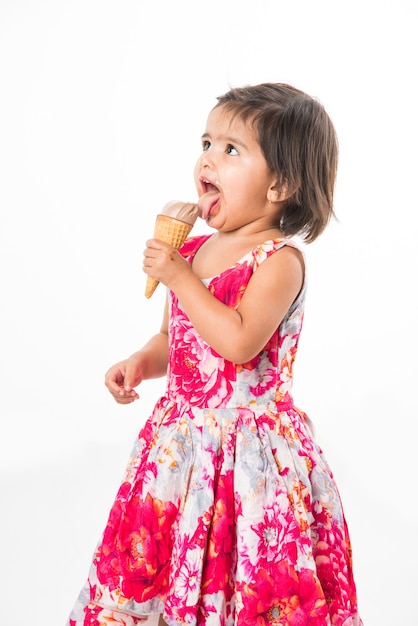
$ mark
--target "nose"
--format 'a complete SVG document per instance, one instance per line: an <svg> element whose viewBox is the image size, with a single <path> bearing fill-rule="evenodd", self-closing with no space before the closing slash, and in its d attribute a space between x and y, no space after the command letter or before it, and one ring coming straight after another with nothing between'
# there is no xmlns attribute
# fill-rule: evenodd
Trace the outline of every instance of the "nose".
<svg viewBox="0 0 418 626"><path fill-rule="evenodd" d="M202 169L205 168L209 168L213 167L213 158L210 152L207 150L202 153L198 161Z"/></svg>
<svg viewBox="0 0 418 626"><path fill-rule="evenodd" d="M203 151L199 156L196 161L194 173L196 182L197 182L199 178L210 177L212 177L213 173L216 170L213 155L208 152L210 151Z"/></svg>

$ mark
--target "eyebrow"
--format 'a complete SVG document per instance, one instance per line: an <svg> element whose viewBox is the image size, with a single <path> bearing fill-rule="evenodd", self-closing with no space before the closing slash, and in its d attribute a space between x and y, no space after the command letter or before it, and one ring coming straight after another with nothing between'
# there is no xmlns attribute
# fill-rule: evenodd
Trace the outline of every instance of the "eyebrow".
<svg viewBox="0 0 418 626"><path fill-rule="evenodd" d="M248 147L243 142L235 138L230 136L227 136L223 137L222 135L222 139L229 143L245 148ZM211 139L211 135L209 133L205 132L201 137L202 140L207 139Z"/></svg>

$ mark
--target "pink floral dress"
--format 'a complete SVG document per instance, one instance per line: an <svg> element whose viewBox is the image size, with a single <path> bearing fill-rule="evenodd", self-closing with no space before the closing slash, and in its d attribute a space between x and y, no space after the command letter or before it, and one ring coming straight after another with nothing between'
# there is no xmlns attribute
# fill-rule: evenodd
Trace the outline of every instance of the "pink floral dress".
<svg viewBox="0 0 418 626"><path fill-rule="evenodd" d="M142 623L147 615L162 613L168 625L247 626L360 626L352 570L350 541L337 488L320 448L313 439L306 415L294 406L291 393L293 366L303 319L305 286L264 349L248 363L237 365L222 358L196 332L175 295L170 292L169 357L166 394L157 401L153 414L140 432L124 478L93 561L89 578L68 621L69 626L133 625ZM295 246L291 240L270 240L250 251L234 266L204 283L214 296L232 308L237 308L252 274L263 261L285 245ZM189 239L181 251L190 262L208 235Z"/></svg>

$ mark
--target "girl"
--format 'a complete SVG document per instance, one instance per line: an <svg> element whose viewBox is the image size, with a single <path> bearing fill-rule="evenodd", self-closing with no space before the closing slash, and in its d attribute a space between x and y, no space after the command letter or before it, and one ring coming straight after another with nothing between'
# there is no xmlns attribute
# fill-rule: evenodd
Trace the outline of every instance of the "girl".
<svg viewBox="0 0 418 626"><path fill-rule="evenodd" d="M106 374L106 385L118 403L131 403L139 397L134 388L146 379L167 375L167 390L139 435L128 468L94 558L89 579L68 622L70 626L138 625L152 614L160 614L159 623L218 626L360 626L352 568L350 541L339 496L330 470L312 434L306 415L294 405L291 393L293 368L302 324L306 286L304 257L291 236L300 235L309 243L318 237L333 214L333 195L338 153L336 133L326 112L316 100L286 84L263 84L233 89L220 98L209 115L195 172L200 216L215 230L214 234L190 238L179 252L157 239L148 241L144 255L144 271L168 287L168 298L161 329L140 351L112 367Z"/></svg>

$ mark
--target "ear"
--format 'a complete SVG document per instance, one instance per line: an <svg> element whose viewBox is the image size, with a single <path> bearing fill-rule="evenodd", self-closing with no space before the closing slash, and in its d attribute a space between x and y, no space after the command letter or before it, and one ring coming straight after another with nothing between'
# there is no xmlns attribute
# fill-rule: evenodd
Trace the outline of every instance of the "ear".
<svg viewBox="0 0 418 626"><path fill-rule="evenodd" d="M285 179L283 182L279 183L275 180L268 190L267 194L267 198L270 203L279 202L283 202L291 195L289 191L287 182Z"/></svg>

